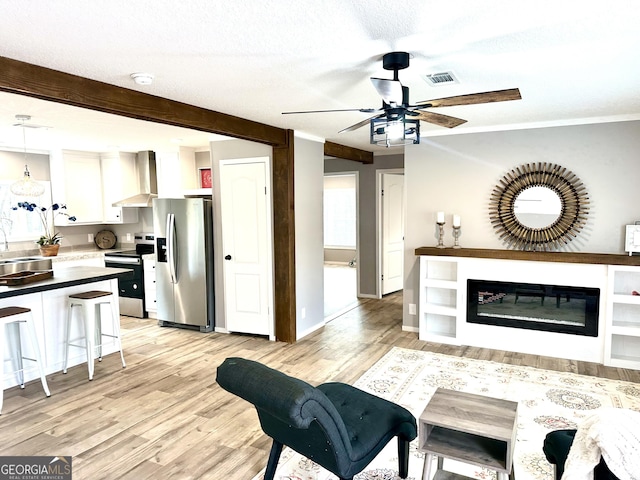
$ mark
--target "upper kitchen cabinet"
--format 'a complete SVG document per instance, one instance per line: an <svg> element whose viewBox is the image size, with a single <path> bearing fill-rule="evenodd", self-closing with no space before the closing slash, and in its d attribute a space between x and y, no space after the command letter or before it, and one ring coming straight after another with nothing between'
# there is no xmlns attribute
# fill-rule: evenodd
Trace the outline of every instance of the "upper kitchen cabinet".
<svg viewBox="0 0 640 480"><path fill-rule="evenodd" d="M66 216L57 214L54 218L55 225L60 226L79 224L97 224L103 222L103 205L101 163L100 155L96 153L62 150L51 152L50 159L52 196L54 202L66 204L68 213L76 217L76 222L69 223Z"/></svg>
<svg viewBox="0 0 640 480"><path fill-rule="evenodd" d="M115 206L113 204L120 201L125 198L138 194L138 173L136 167L136 154L132 153L119 152L101 153L102 194L103 198L103 223L115 224L122 223L138 223L138 208Z"/></svg>
<svg viewBox="0 0 640 480"><path fill-rule="evenodd" d="M138 192L138 185L135 154L119 152L100 153L64 150L51 152L50 158L52 194L54 202L66 204L68 212L76 217L76 222L69 223L66 216L61 215L55 216L55 225L60 226L90 224L138 223L138 208L113 207L112 204Z"/></svg>

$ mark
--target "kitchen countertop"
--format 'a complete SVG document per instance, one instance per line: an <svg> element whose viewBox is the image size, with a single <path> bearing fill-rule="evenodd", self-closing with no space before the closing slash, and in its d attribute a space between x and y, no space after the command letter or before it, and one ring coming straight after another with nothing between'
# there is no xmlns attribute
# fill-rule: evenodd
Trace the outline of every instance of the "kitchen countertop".
<svg viewBox="0 0 640 480"><path fill-rule="evenodd" d="M132 274L132 270L119 268L77 266L75 267L62 267L53 269L54 275L52 278L28 284L17 286L0 286L0 298L5 298L40 292L89 283L117 278L123 276Z"/></svg>

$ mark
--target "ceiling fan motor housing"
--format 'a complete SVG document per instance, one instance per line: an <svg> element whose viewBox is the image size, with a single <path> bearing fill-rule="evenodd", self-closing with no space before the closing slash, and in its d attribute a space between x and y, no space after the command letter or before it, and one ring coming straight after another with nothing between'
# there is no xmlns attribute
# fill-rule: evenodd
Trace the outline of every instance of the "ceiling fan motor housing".
<svg viewBox="0 0 640 480"><path fill-rule="evenodd" d="M386 70L400 70L405 69L409 66L410 58L409 53L405 52L393 52L383 55L383 68Z"/></svg>

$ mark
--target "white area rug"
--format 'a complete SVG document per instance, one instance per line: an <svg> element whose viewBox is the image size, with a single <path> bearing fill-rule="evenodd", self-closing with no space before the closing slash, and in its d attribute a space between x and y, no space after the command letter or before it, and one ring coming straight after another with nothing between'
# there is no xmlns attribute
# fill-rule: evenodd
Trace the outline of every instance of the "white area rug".
<svg viewBox="0 0 640 480"><path fill-rule="evenodd" d="M408 408L418 419L437 387L496 397L519 402L517 439L514 455L514 469L517 480L553 480L552 466L547 462L542 451L544 436L553 429L575 428L581 420L601 407L625 408L640 411L640 385L633 383L485 361L468 359L395 347L354 384L360 388ZM336 480L335 476L286 447L283 452L275 478L281 480ZM394 439L355 480L392 480L397 478L397 443ZM495 472L473 466L445 460L444 469L479 479L496 479ZM417 439L412 443L408 477L413 480L421 479L424 456L416 450ZM254 480L263 478L262 472Z"/></svg>

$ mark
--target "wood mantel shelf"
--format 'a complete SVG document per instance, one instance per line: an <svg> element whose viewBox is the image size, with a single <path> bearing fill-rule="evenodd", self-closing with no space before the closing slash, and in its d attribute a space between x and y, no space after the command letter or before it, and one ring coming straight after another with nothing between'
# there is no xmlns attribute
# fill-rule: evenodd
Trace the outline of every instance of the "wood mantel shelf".
<svg viewBox="0 0 640 480"><path fill-rule="evenodd" d="M415 250L415 255L420 256L442 256L476 258L516 260L547 262L574 263L588 264L619 265L640 266L640 256L631 256L623 254L613 254L570 252L542 252L511 250L462 248L458 249L450 248L424 247L420 247Z"/></svg>

